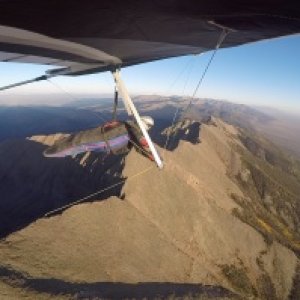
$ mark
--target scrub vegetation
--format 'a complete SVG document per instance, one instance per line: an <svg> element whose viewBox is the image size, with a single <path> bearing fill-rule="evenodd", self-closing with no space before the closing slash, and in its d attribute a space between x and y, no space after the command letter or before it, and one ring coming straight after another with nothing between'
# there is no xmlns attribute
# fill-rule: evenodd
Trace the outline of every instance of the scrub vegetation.
<svg viewBox="0 0 300 300"><path fill-rule="evenodd" d="M293 250L298 257L300 256L300 185L299 177L300 170L298 161L284 154L272 144L260 136L259 138L253 133L242 131L240 135L240 139L245 148L241 147L238 150L241 155L242 163L241 171L234 177L244 194L245 197L232 194L232 199L241 207L233 209L233 214L238 217L244 222L250 225L263 235L266 241L270 243L275 240Z"/></svg>

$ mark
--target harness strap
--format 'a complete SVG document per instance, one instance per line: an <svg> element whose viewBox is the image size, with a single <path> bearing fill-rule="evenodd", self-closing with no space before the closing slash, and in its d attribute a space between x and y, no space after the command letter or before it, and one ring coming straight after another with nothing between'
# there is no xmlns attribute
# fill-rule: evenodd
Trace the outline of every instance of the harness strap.
<svg viewBox="0 0 300 300"><path fill-rule="evenodd" d="M112 116L114 121L116 121L117 117L117 113L118 99L118 91L115 86L114 102L113 111L113 116Z"/></svg>
<svg viewBox="0 0 300 300"><path fill-rule="evenodd" d="M111 153L115 155L118 155L119 149L114 150L111 146L109 142L109 140L106 134L106 132L113 129L122 123L119 121L114 120L112 121L107 123L101 127L101 133L104 141L105 141L107 148L108 149L107 154Z"/></svg>
<svg viewBox="0 0 300 300"><path fill-rule="evenodd" d="M101 132L103 139L105 142L107 146L108 152L107 150L107 154L111 153L115 154L114 150L111 147L107 138L105 130L105 126L102 126L101 128Z"/></svg>

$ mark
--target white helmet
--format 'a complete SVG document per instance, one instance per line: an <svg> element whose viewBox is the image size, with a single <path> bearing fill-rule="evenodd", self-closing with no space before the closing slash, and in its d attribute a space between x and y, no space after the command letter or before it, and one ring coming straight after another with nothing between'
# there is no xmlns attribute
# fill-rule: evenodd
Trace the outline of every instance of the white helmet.
<svg viewBox="0 0 300 300"><path fill-rule="evenodd" d="M144 127L145 125L146 130L150 130L153 125L154 127L154 121L152 117L148 116L142 116L141 119L143 123Z"/></svg>

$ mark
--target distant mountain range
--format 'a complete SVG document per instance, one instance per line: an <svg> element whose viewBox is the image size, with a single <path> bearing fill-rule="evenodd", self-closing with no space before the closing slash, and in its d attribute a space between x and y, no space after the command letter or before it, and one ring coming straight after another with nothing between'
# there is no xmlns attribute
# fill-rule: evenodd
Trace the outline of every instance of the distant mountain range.
<svg viewBox="0 0 300 300"><path fill-rule="evenodd" d="M297 134L300 130L300 121L291 115L276 110L260 109L228 102L208 99L195 99L189 110L184 112L190 99L176 96L168 97L152 95L154 96L138 96L134 98L138 108L142 113L152 115L157 121L159 129L163 129L172 123L172 119L178 107L179 108L178 121L182 117L189 117L193 119L201 119L211 115L222 119L230 124L250 130L255 130L265 135L276 144L287 149L290 153L300 157L300 141ZM59 132L69 132L76 131L96 126L112 118L112 104L113 100L109 98L101 99L89 99L73 101L61 107L34 106L22 107L14 107L0 106L0 141L13 138L20 138L38 134L49 134ZM121 100L120 99L119 116L122 120L127 118Z"/></svg>

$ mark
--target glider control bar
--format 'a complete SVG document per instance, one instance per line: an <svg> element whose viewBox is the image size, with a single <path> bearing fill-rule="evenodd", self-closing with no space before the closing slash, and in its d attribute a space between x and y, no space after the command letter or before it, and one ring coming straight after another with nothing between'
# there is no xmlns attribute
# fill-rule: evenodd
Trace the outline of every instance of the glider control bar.
<svg viewBox="0 0 300 300"><path fill-rule="evenodd" d="M121 95L123 99L125 106L128 110L129 107L131 114L134 114L133 115L145 138L146 139L157 166L161 169L163 168L163 163L151 139L135 106L121 78L119 69L112 72L118 91Z"/></svg>

